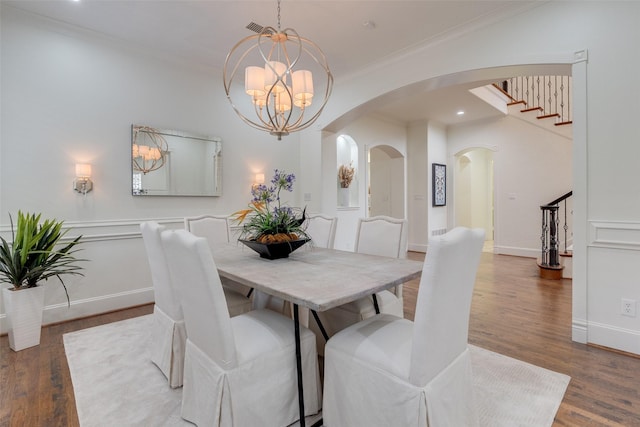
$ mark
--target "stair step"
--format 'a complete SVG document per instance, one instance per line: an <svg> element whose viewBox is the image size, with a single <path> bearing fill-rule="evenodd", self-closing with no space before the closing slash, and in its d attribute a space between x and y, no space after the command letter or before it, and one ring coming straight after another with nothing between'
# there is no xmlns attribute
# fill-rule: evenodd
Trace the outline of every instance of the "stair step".
<svg viewBox="0 0 640 427"><path fill-rule="evenodd" d="M561 266L549 266L541 264L539 258L537 264L539 268L539 276L544 279L558 280L562 279L564 266L560 265Z"/></svg>
<svg viewBox="0 0 640 427"><path fill-rule="evenodd" d="M559 255L561 257L572 257L572 252L560 252Z"/></svg>
<svg viewBox="0 0 640 427"><path fill-rule="evenodd" d="M572 121L564 121L566 122L561 122L555 123L555 126L558 126L569 125L573 123Z"/></svg>
<svg viewBox="0 0 640 427"><path fill-rule="evenodd" d="M560 117L560 114L556 113L552 114L550 114L538 116L537 119L543 119L556 117Z"/></svg>
<svg viewBox="0 0 640 427"><path fill-rule="evenodd" d="M516 105L521 104L526 106L527 105L525 101L521 100L519 101L515 101L507 104L507 106L512 106Z"/></svg>
<svg viewBox="0 0 640 427"><path fill-rule="evenodd" d="M525 112L538 111L542 111L544 110L540 107L531 107L533 108L529 108L521 110L521 112Z"/></svg>
<svg viewBox="0 0 640 427"><path fill-rule="evenodd" d="M512 102L507 105L510 105L514 103L515 103L516 99L514 98L507 92L498 85L499 84L493 83L492 86L502 93L505 96L512 101Z"/></svg>

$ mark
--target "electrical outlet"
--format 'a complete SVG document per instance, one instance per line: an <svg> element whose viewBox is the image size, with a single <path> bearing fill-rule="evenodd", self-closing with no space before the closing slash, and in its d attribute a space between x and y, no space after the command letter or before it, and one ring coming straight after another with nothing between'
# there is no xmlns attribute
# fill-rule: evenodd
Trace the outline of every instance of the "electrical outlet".
<svg viewBox="0 0 640 427"><path fill-rule="evenodd" d="M622 299L621 302L621 314L627 316L632 317L636 317L636 300L626 299Z"/></svg>

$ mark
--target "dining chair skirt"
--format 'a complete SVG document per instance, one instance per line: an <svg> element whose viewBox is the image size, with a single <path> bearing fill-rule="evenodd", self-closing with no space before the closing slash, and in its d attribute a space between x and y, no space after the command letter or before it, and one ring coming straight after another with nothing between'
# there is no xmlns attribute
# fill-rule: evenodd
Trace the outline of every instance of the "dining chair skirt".
<svg viewBox="0 0 640 427"><path fill-rule="evenodd" d="M184 357L186 338L186 330L184 320L177 321L171 318L155 304L153 314L153 321L151 333L151 337L150 352L151 360L161 371L167 378L170 387L174 388L182 386L183 382L183 373Z"/></svg>
<svg viewBox="0 0 640 427"><path fill-rule="evenodd" d="M297 376L295 356L295 344L292 320L270 310L255 310L231 319L233 333L236 338L237 366L231 369L225 369L210 359L204 352L187 340L182 408L182 418L201 426L287 426L299 419L297 395ZM314 415L320 411L322 398L314 333L301 326L302 375L304 387L305 416Z"/></svg>
<svg viewBox="0 0 640 427"><path fill-rule="evenodd" d="M436 377L424 386L417 386L409 381L413 323L409 320L381 314L349 327L331 338L325 348L325 371L323 415L324 425L328 427L345 426L381 427L386 426L419 427L472 427L478 425L470 380L472 376L470 355L468 349L459 356Z"/></svg>

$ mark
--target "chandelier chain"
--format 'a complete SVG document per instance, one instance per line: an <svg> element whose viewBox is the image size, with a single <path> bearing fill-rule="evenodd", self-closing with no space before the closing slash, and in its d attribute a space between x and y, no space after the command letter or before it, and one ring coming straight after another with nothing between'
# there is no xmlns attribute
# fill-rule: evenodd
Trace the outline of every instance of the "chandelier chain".
<svg viewBox="0 0 640 427"><path fill-rule="evenodd" d="M280 0L278 0L277 3L277 27L279 33L281 29L281 9Z"/></svg>

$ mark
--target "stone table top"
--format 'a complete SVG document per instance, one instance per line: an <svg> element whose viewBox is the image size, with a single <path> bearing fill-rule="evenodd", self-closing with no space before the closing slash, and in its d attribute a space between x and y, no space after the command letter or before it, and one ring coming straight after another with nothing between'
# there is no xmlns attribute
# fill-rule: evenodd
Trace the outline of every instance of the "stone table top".
<svg viewBox="0 0 640 427"><path fill-rule="evenodd" d="M214 248L213 255L220 276L224 277L315 311L323 311L398 285L421 276L423 262L413 260L384 257L330 249L317 248L307 245L290 254L288 258L271 260L262 258L250 248L233 243Z"/></svg>

